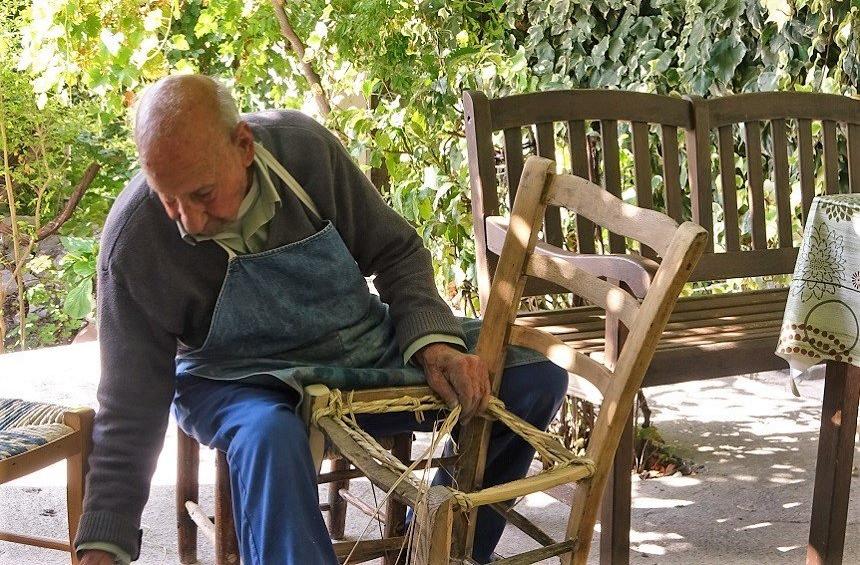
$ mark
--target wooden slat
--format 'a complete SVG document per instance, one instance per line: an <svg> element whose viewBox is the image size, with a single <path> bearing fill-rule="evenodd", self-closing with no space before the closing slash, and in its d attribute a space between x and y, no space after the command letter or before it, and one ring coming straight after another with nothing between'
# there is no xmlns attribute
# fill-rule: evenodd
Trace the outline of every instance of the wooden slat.
<svg viewBox="0 0 860 565"><path fill-rule="evenodd" d="M767 238L765 224L765 204L763 182L763 164L761 150L761 128L759 122L744 122L747 163L747 171L749 187L749 202L752 224L752 249L761 250L767 248Z"/></svg>
<svg viewBox="0 0 860 565"><path fill-rule="evenodd" d="M718 128L721 188L723 193L725 237L727 251L740 251L739 236L739 229L737 201L737 187L735 175L735 163L733 129L731 125Z"/></svg>
<svg viewBox="0 0 860 565"><path fill-rule="evenodd" d="M832 121L822 121L824 157L823 158L824 162L825 184L825 190L826 194L834 194L838 193L838 161L837 124Z"/></svg>
<svg viewBox="0 0 860 565"><path fill-rule="evenodd" d="M633 206L625 203L605 190L587 180L570 175L555 175L546 197L546 202L569 208L613 232L622 243L625 236L650 246L662 256L678 226L673 220L662 213Z"/></svg>
<svg viewBox="0 0 860 565"><path fill-rule="evenodd" d="M528 565L534 563L543 562L551 557L574 552L580 544L577 539L563 541L553 545L524 552L515 556L492 561L496 565Z"/></svg>
<svg viewBox="0 0 860 565"><path fill-rule="evenodd" d="M70 552L70 544L66 541L47 538L39 536L31 536L6 532L0 532L0 541L4 541L14 543L63 551Z"/></svg>
<svg viewBox="0 0 860 565"><path fill-rule="evenodd" d="M773 275L793 273L798 251L797 247L759 250L708 254L702 258L691 276L689 281L698 281Z"/></svg>
<svg viewBox="0 0 860 565"><path fill-rule="evenodd" d="M509 203L510 208L512 208L516 193L517 188L522 174L523 162L522 131L518 128L511 128L504 131L504 135L505 169L508 183Z"/></svg>
<svg viewBox="0 0 860 565"><path fill-rule="evenodd" d="M617 121L613 120L600 120L601 136L604 171L604 188L611 194L619 198L621 197L621 184ZM624 237L618 233L614 233L610 227L605 225L610 231L610 252L615 253L626 253Z"/></svg>
<svg viewBox="0 0 860 565"><path fill-rule="evenodd" d="M491 508L504 518L507 522L516 527L543 546L548 546L557 542L547 534L524 516L513 509L501 503L495 503L490 505Z"/></svg>
<svg viewBox="0 0 860 565"><path fill-rule="evenodd" d="M680 183L680 175L678 137L677 128L666 125L661 125L661 137L663 153L663 176L667 214L680 224L683 218L683 210L682 195Z"/></svg>
<svg viewBox="0 0 860 565"><path fill-rule="evenodd" d="M526 266L525 274L548 280L571 291L575 295L580 296L599 306L609 313L618 317L627 327L631 327L635 322L636 316L639 310L639 304L634 297L617 286L596 277L572 265L562 259L541 255L532 255Z"/></svg>
<svg viewBox="0 0 860 565"><path fill-rule="evenodd" d="M855 193L860 193L860 124L848 124L848 160L849 182L850 192Z"/></svg>
<svg viewBox="0 0 860 565"><path fill-rule="evenodd" d="M552 487L566 483L577 482L590 476L590 471L583 465L569 465L555 468L537 475L511 481L507 483L479 490L469 494L470 501L476 506L481 506L513 499L529 494L540 492Z"/></svg>
<svg viewBox="0 0 860 565"><path fill-rule="evenodd" d="M599 119L630 120L652 123L663 123L681 128L690 128L689 103L685 100L670 96L615 90L599 89L556 90L502 97L490 101L493 118L493 130L499 130L542 122Z"/></svg>
<svg viewBox="0 0 860 565"><path fill-rule="evenodd" d="M397 537L369 540L336 542L332 544L337 558L346 558L349 554L350 558L350 563L359 563L380 557L387 553L393 553L396 555L406 543L405 536L397 536Z"/></svg>
<svg viewBox="0 0 860 565"><path fill-rule="evenodd" d="M686 128L685 134L690 185L692 214L692 219L706 230L709 236L705 252L713 252L713 228L711 171L710 118L708 111L707 102L696 96L684 97L691 101L693 108L692 112L693 116L691 127Z"/></svg>
<svg viewBox="0 0 860 565"><path fill-rule="evenodd" d="M486 230L484 220L487 216L498 215L499 209L494 151L492 137L492 121L489 101L483 93L469 90L463 95L464 117L466 133L474 233L475 234L476 271L481 308L484 308L488 300L496 259L487 253Z"/></svg>
<svg viewBox="0 0 860 565"><path fill-rule="evenodd" d="M632 122L632 139L634 159L635 181L637 199L636 206L653 209L653 195L651 183L652 175L649 142L649 124L641 122ZM644 245L641 251L644 256L651 258L656 258L656 252Z"/></svg>
<svg viewBox="0 0 860 565"><path fill-rule="evenodd" d="M533 349L543 354L556 364L564 368L569 372L583 377L596 387L603 393L607 389L612 375L603 365L577 351L554 336L536 329L523 326L511 325L510 330L510 344L519 345Z"/></svg>
<svg viewBox="0 0 860 565"><path fill-rule="evenodd" d="M712 127L718 127L732 123L755 121L764 121L783 118L793 118L815 120L829 120L837 122L854 121L860 108L860 102L848 96L802 92L760 92L713 98L707 101L711 116Z"/></svg>
<svg viewBox="0 0 860 565"><path fill-rule="evenodd" d="M772 152L774 175L774 186L776 194L778 220L779 247L793 247L792 228L792 216L790 199L791 191L789 176L789 170L786 127L785 120L778 119L771 121Z"/></svg>
<svg viewBox="0 0 860 565"><path fill-rule="evenodd" d="M571 171L574 175L589 179L589 171L585 130L585 125L582 120L568 121L568 138L571 163ZM594 224L586 218L577 216L576 221L578 248L578 253L595 253L594 230Z"/></svg>
<svg viewBox="0 0 860 565"><path fill-rule="evenodd" d="M813 199L815 195L815 176L813 146L811 126L811 120L807 119L797 119L798 135L798 161L800 172L800 178L802 205L803 214L802 217L805 223Z"/></svg>
<svg viewBox="0 0 860 565"><path fill-rule="evenodd" d="M555 152L555 144L554 127L552 122L536 123L537 154L542 157L555 161L556 157ZM544 240L548 243L559 247L563 247L563 236L561 226L560 212L557 207L547 207L544 218Z"/></svg>

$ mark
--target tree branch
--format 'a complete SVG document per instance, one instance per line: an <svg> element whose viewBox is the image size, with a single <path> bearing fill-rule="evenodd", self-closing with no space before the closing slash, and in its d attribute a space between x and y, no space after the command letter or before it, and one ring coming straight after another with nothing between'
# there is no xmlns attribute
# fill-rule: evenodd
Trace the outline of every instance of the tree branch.
<svg viewBox="0 0 860 565"><path fill-rule="evenodd" d="M95 162L92 162L85 171L83 176L73 191L63 210L54 219L47 223L39 229L35 237L35 241L40 241L57 232L62 225L68 221L81 200L83 195L94 179L101 166ZM12 227L4 224L0 224L0 233L7 234L11 233Z"/></svg>
<svg viewBox="0 0 860 565"><path fill-rule="evenodd" d="M305 47L302 41L294 30L284 9L283 0L270 0L279 23L282 34L290 43L299 60L304 75L310 84L315 96L316 103L323 117L327 118L331 112L331 107L321 83L320 77L313 68L311 64L305 60Z"/></svg>

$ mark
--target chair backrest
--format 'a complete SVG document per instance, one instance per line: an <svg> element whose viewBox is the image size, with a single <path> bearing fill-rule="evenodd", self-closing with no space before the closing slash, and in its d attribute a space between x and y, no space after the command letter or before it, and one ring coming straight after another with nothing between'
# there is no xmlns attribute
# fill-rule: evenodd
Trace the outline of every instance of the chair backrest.
<svg viewBox="0 0 860 565"><path fill-rule="evenodd" d="M553 91L491 99L479 92L466 92L464 101L479 287L482 309L485 305L504 235L494 218L514 199L523 164L523 150L561 162L562 169L602 185L608 192L640 207L660 210L679 222L690 218L704 227L711 236L705 256L690 280L707 280L792 273L804 217L819 179L820 192L860 192L860 101L843 96L801 93L756 93L707 100L604 90ZM652 249L632 247L620 234L605 234L586 219L575 218L576 231L562 232L559 210L548 208L542 240L569 252L592 253L596 250L653 256ZM524 296L561 292L556 285L530 283L524 290ZM767 218L777 218L775 234L767 234ZM741 238L741 226L753 235L751 242ZM719 154L719 170L714 170L713 154ZM796 214L794 202L802 202L802 215Z"/></svg>
<svg viewBox="0 0 860 565"><path fill-rule="evenodd" d="M599 497L635 397L678 296L704 250L708 237L704 229L690 221L679 225L671 218L659 212L630 205L584 178L566 174L554 174L555 162L541 157L530 157L525 163L500 261L494 277L476 353L487 363L493 383L493 391L498 392L503 368L505 347L510 344L525 346L539 351L560 366L587 379L601 391L603 399L587 450L587 456L595 462L596 470L586 491L595 488ZM610 231L649 246L662 260L641 304L625 290L577 268L560 258L533 253L547 206L563 207ZM531 278L547 280L585 298L619 320L629 331L615 363L603 364L580 352L547 332L517 324L517 310L526 281Z"/></svg>

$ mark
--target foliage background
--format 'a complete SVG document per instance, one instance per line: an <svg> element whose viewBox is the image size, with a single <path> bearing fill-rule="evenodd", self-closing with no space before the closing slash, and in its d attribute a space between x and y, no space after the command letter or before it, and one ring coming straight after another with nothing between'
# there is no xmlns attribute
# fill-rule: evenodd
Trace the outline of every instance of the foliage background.
<svg viewBox="0 0 860 565"><path fill-rule="evenodd" d="M860 78L860 0L490 0L312 0L281 3L277 0L6 0L0 10L0 118L8 131L9 174L16 211L26 219L46 221L53 217L90 161L103 166L72 219L62 227L60 246L50 250L40 243L25 260L27 321L33 328L26 346L62 341L91 314L92 268L99 228L111 203L136 168L127 111L144 85L175 72L202 72L220 77L232 87L243 111L275 107L299 108L318 117L339 133L352 154L370 167L387 166L389 182L381 188L389 203L414 224L433 254L440 289L455 307L471 313L476 302L473 247L460 96L463 89L480 89L492 96L554 88L612 88L661 93L710 96L758 90L806 90L857 95ZM274 11L281 6L307 49L303 60L313 67L334 109L326 116L315 106L312 87L292 46L283 36ZM12 287L3 306L7 346L21 346ZM0 221L9 222L10 202L0 195ZM11 242L3 236L4 269L10 270ZM42 205L36 210L42 185Z"/></svg>

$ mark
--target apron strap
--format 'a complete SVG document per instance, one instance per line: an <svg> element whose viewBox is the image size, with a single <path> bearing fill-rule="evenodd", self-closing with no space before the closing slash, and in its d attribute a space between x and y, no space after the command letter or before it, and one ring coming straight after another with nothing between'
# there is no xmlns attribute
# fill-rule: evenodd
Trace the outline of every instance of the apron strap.
<svg viewBox="0 0 860 565"><path fill-rule="evenodd" d="M296 196L318 219L322 219L320 212L308 194L298 182L264 146L258 142L254 142L255 150L265 164L276 173L276 174Z"/></svg>

